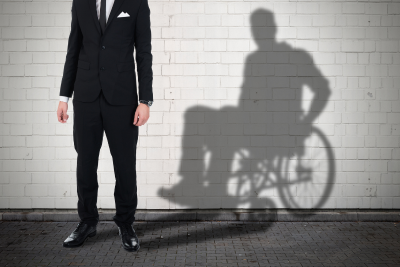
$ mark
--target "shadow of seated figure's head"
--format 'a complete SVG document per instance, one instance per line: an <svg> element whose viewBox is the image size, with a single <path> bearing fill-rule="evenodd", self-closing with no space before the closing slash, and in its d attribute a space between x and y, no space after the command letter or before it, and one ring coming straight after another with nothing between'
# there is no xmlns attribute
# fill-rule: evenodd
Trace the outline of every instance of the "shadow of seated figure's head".
<svg viewBox="0 0 400 267"><path fill-rule="evenodd" d="M263 8L259 8L252 13L250 17L250 21L253 40L257 43L259 47L266 46L265 39L271 39L271 40L275 39L277 30L277 26L275 20L273 12Z"/></svg>

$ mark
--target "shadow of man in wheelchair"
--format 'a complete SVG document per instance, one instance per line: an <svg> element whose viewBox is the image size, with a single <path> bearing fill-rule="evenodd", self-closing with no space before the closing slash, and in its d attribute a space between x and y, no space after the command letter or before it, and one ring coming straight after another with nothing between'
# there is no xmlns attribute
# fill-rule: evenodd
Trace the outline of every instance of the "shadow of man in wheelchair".
<svg viewBox="0 0 400 267"><path fill-rule="evenodd" d="M236 71L237 65L234 58L229 66L229 76L220 77L222 87L213 89L216 95L221 95L220 108L212 108L202 105L196 105L186 110L184 118L184 131L182 137L182 151L179 172L180 179L174 175L170 185L159 190L157 194L170 200L170 209L191 208L197 209L242 208L262 209L279 208L319 208L326 202L332 189L334 180L334 159L328 140L321 131L314 128L312 124L325 108L331 92L328 81L315 65L311 56L307 51L276 40L277 26L272 12L265 9L257 9L250 15L251 31L257 49L246 57L244 64L243 80L236 105L224 105L233 102L237 78ZM307 181L300 179L296 172L304 176L316 176L309 183L310 189L300 185L295 181ZM312 100L302 95L303 87L308 87L313 94ZM302 102L310 104L306 114L302 107ZM304 165L299 164L299 158L303 158ZM302 198L307 198L307 201L300 203ZM291 167L296 161L297 167ZM243 54L238 51L238 58Z"/></svg>

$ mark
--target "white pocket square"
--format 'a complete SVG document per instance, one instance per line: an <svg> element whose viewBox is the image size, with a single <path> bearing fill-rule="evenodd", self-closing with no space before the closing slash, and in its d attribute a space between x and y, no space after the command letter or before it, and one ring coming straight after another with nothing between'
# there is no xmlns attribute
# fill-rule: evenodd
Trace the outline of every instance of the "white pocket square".
<svg viewBox="0 0 400 267"><path fill-rule="evenodd" d="M130 15L129 14L122 11L118 16L119 17L130 17Z"/></svg>

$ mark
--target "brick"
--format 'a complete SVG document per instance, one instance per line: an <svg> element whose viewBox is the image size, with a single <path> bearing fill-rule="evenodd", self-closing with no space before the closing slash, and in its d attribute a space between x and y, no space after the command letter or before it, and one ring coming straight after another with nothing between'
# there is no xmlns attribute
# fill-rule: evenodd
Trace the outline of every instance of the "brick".
<svg viewBox="0 0 400 267"><path fill-rule="evenodd" d="M226 193L236 184L222 175L237 166L235 156L241 149L249 154L242 167L247 175L256 175L259 160L271 160L280 154L285 160L297 145L317 157L316 151L326 151L321 140L308 138L306 147L299 143L308 132L297 115L307 111L314 95L318 101L328 101L311 125L321 130L334 154L335 170L335 185L323 205L322 209L395 209L400 207L397 176L400 156L398 136L400 132L399 77L399 4L394 1L287 1L151 2L154 104L150 119L140 132L137 161L140 198L139 207L145 209L201 209L252 208L288 208L302 202L304 209L312 208L324 186L315 185L314 190L304 191L301 186L294 185L296 194L289 199L280 196L277 187L250 193L247 200L243 193L233 197ZM76 209L76 152L73 146L72 123L58 124L55 117L58 101L58 92L65 59L71 20L71 1L58 2L44 1L3 1L0 5L0 52L0 112L0 159L0 208ZM357 212L316 214L306 210L299 214L271 212L233 213L214 214L207 211L204 215L210 218L248 221L254 218L275 219L280 216L291 222L297 220L358 220ZM112 190L115 180L112 158L105 139L99 162L100 192L99 207L106 209L115 208ZM26 186L28 195L3 195L11 185ZM209 188L201 178L209 155L212 171L207 173ZM165 213L153 215L143 212L138 217L160 220L170 215ZM199 218L199 213L177 211L177 218ZM237 261L232 264L269 266L258 259L258 263ZM210 253L208 260L214 263L225 258ZM318 171L324 173L330 164L321 160ZM189 255L186 265L212 265L192 262ZM321 266L329 264L308 260L308 264ZM67 214L65 218L77 221L79 217ZM73 109L70 101L68 114L73 115ZM161 265L175 265L165 260ZM111 212L101 218L112 218Z"/></svg>

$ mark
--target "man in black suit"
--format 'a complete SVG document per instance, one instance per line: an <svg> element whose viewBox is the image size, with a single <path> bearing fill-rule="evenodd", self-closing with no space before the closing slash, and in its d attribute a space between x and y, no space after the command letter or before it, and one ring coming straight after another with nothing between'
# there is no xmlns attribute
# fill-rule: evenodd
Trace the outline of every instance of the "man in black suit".
<svg viewBox="0 0 400 267"><path fill-rule="evenodd" d="M138 238L132 226L137 205L136 166L136 148L138 137L138 127L144 125L149 117L149 108L153 101L152 82L153 78L152 69L150 11L147 0L73 0L71 30L68 42L68 48L60 90L60 101L57 113L59 122L66 123L67 119L68 100L74 92L73 105L73 132L74 146L77 153L77 167L76 172L78 201L77 205L80 221L77 227L63 243L63 247L74 247L82 245L87 238L95 235L99 216L97 208L97 196L98 186L97 177L98 157L105 131L113 161L116 181L114 195L116 207L116 213L113 219L117 225L124 248L129 251L137 251L140 247ZM137 91L134 57L132 56L135 48L139 87L139 98Z"/></svg>

